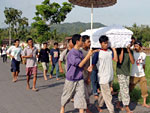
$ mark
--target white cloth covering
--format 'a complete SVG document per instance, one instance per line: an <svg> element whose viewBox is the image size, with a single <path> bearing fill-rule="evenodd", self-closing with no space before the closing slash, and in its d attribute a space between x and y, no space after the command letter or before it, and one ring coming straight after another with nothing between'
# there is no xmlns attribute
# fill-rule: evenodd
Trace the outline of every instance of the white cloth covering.
<svg viewBox="0 0 150 113"><path fill-rule="evenodd" d="M82 37L83 35L87 35L93 38L91 38L91 48L100 48L101 46L99 42L99 40L100 36L104 35L108 36L109 40L109 46L115 48L124 48L128 46L130 44L132 35L133 35L133 32L129 30L124 27L117 25L111 25L113 26L104 27L91 30L93 31L89 30L84 31L86 32L81 33ZM91 35L92 33L92 36Z"/></svg>

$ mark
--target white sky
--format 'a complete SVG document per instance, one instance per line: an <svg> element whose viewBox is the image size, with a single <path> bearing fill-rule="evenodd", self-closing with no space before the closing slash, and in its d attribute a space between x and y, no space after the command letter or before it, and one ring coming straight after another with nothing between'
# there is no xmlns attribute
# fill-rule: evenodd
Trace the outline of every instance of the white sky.
<svg viewBox="0 0 150 113"><path fill-rule="evenodd" d="M131 26L135 23L137 23L139 25L143 24L146 25L150 25L150 17L149 13L150 9L150 0L118 0L117 4L113 6L104 8L95 8L94 11L94 22L99 22L106 25L118 24L123 25ZM4 11L5 7L11 7L16 8L23 11L23 16L29 18L29 23L33 22L32 18L35 16L35 7L36 5L41 3L43 0L0 0L0 27L6 27L6 23L5 25L4 20L5 19L3 11ZM90 17L91 9L77 6L75 6L75 7L67 16L67 20L66 18L65 22L79 22L77 21L84 22L90 22ZM51 2L55 2L61 3L69 0L51 0Z"/></svg>

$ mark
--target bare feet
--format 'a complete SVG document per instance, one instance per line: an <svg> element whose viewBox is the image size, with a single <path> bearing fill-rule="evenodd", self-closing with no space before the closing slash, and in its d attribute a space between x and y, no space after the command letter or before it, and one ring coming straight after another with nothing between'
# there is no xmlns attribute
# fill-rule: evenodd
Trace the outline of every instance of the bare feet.
<svg viewBox="0 0 150 113"><path fill-rule="evenodd" d="M36 88L32 88L32 92L33 91L37 92L39 90Z"/></svg>
<svg viewBox="0 0 150 113"><path fill-rule="evenodd" d="M28 84L26 89L29 90L30 90L30 86Z"/></svg>
<svg viewBox="0 0 150 113"><path fill-rule="evenodd" d="M57 81L61 79L60 78L56 78Z"/></svg>
<svg viewBox="0 0 150 113"><path fill-rule="evenodd" d="M133 113L133 110L132 112L128 106L125 106L126 113Z"/></svg>
<svg viewBox="0 0 150 113"><path fill-rule="evenodd" d="M47 77L44 77L44 80L48 80Z"/></svg>
<svg viewBox="0 0 150 113"><path fill-rule="evenodd" d="M49 75L50 80L52 77L52 75Z"/></svg>
<svg viewBox="0 0 150 113"><path fill-rule="evenodd" d="M13 79L12 82L17 82L17 80L15 79Z"/></svg>
<svg viewBox="0 0 150 113"><path fill-rule="evenodd" d="M142 104L143 107L150 108L150 105L146 104Z"/></svg>

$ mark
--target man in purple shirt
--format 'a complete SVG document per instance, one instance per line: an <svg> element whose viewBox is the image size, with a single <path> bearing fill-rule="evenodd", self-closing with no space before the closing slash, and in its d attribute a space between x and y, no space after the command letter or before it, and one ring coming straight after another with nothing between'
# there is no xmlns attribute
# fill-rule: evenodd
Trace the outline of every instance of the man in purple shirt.
<svg viewBox="0 0 150 113"><path fill-rule="evenodd" d="M90 57L93 53L93 52L94 51L90 50L87 55L83 60L83 55L81 51L79 50L82 45L82 39L81 35L77 34L74 34L72 38L72 42L74 46L74 48L73 49L69 51L67 58L67 68L66 79L64 87L63 92L61 99L61 108L60 113L64 113L65 111L65 106L73 96L74 98L74 107L78 109L80 113L84 113L84 110L87 109L87 104L85 98L84 80L83 79L83 68L84 64L88 61Z"/></svg>

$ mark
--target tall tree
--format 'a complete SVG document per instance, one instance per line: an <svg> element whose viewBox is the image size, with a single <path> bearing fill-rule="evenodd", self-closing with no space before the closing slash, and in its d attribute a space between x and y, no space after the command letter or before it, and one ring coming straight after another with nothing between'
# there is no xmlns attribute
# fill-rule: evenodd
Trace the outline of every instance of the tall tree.
<svg viewBox="0 0 150 113"><path fill-rule="evenodd" d="M18 9L10 8L5 8L4 13L6 18L5 23L9 25L9 46L11 44L11 40L12 34L11 36L12 32L12 28L13 30L14 28L17 24L18 19L21 17L22 11L16 10Z"/></svg>
<svg viewBox="0 0 150 113"><path fill-rule="evenodd" d="M37 5L36 8L36 13L35 11L36 17L32 18L36 21L33 23L32 22L32 27L37 29L37 32L38 38L43 38L42 39L42 40L40 39L40 43L44 41L46 41L50 38L46 36L49 36L50 32L50 28L52 24L58 24L62 22L66 19L66 15L72 10L73 6L72 4L66 2L62 3L62 5L59 4L55 2L51 3L50 4L50 0L45 0L40 4L42 5Z"/></svg>
<svg viewBox="0 0 150 113"><path fill-rule="evenodd" d="M8 8L6 7L4 11L5 16L6 20L5 18L5 23L9 25L9 46L11 44L12 34L13 32L17 38L19 30L22 32L21 30L24 30L27 25L28 27L28 19L25 17L21 18L22 13L23 12L19 10L14 8Z"/></svg>

